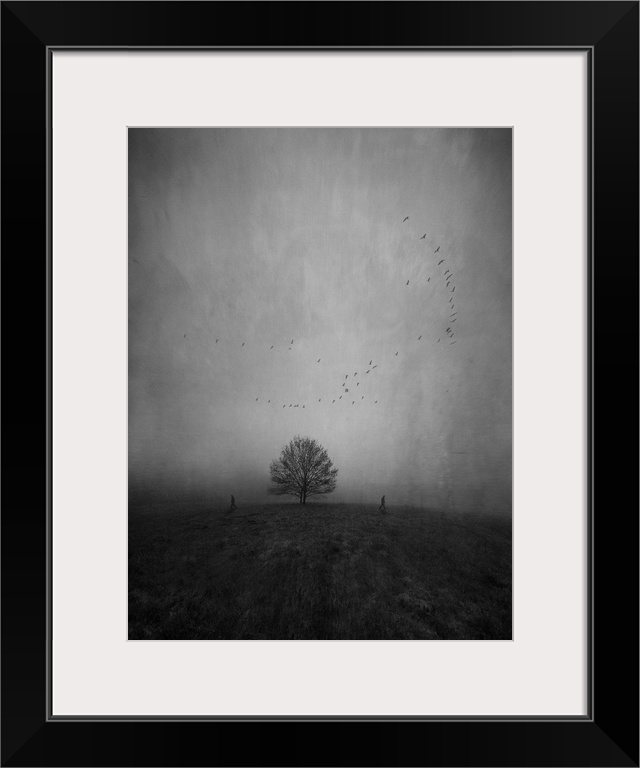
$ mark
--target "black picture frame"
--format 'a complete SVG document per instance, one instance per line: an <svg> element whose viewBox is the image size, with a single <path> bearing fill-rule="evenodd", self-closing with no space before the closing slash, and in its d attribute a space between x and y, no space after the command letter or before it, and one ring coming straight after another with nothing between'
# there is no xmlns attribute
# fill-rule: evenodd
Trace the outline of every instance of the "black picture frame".
<svg viewBox="0 0 640 768"><path fill-rule="evenodd" d="M11 362L3 381L5 445L2 531L2 766L146 765L265 765L638 766L638 377L638 2L578 2L227 3L221 2L2 2L2 261L7 312L2 336L5 355ZM51 329L48 194L48 60L52 48L167 47L479 48L580 48L590 52L591 104L589 188L591 212L588 273L589 335L589 468L590 638L589 715L583 719L515 718L405 721L260 722L116 720L84 721L48 718L48 641L47 514L50 498L50 395Z"/></svg>

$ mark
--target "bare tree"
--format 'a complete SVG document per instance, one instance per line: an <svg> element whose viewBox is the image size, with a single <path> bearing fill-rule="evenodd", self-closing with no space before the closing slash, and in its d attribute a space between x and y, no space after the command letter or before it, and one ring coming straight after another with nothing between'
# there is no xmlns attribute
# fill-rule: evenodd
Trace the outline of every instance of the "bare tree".
<svg viewBox="0 0 640 768"><path fill-rule="evenodd" d="M325 449L314 440L308 437L295 436L288 445L284 447L279 458L270 463L270 472L271 480L274 485L268 490L271 495L292 495L299 499L300 504L305 504L307 497L327 494L333 492L336 487L338 470L333 468L333 464Z"/></svg>

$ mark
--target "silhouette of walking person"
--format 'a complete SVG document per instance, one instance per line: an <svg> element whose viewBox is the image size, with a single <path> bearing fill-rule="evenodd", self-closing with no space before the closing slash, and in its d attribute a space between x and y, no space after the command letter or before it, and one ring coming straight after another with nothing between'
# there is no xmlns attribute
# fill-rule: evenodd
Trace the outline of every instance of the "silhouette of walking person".
<svg viewBox="0 0 640 768"><path fill-rule="evenodd" d="M385 500L385 496L383 495L381 499L381 503L379 509L379 510L386 511Z"/></svg>
<svg viewBox="0 0 640 768"><path fill-rule="evenodd" d="M231 497L231 503L230 510L228 511L232 512L237 509L235 502L234 496L232 494Z"/></svg>

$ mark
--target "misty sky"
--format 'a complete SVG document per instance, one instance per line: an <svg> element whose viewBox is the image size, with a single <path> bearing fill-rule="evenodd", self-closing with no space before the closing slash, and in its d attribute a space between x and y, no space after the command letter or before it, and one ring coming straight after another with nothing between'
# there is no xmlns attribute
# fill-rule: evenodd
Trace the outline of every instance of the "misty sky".
<svg viewBox="0 0 640 768"><path fill-rule="evenodd" d="M376 503L385 492L387 504L431 504L446 508L510 511L511 505L512 397L512 178L510 129L235 128L231 129L129 129L129 475L131 491L155 490L186 499L196 495L218 501L268 500L269 463L295 434L312 436L324 446L339 469L337 491L326 500ZM448 268L453 275L448 288L443 274Z"/></svg>

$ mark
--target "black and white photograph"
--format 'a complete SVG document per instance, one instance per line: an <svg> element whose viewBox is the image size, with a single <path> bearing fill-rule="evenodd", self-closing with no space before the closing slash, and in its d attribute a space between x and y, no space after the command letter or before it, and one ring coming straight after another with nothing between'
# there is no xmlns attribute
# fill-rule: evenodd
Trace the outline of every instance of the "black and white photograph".
<svg viewBox="0 0 640 768"><path fill-rule="evenodd" d="M512 129L508 127L330 127L128 128L128 639L138 640L512 640L512 485L513 449L512 388Z"/></svg>

